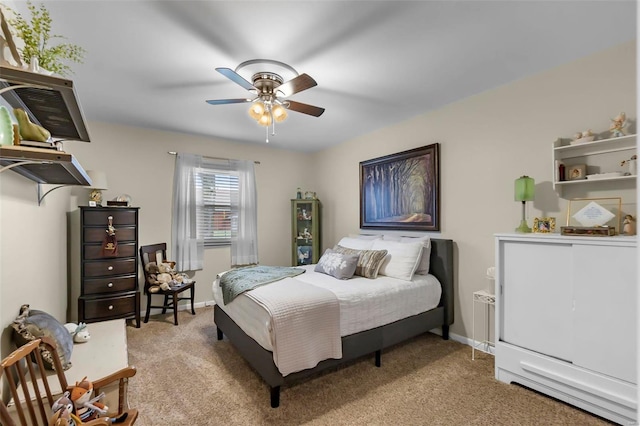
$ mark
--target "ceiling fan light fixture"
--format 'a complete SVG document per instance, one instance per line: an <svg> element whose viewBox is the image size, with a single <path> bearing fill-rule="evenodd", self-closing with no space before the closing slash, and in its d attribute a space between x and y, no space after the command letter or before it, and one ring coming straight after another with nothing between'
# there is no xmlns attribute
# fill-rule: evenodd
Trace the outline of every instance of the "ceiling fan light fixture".
<svg viewBox="0 0 640 426"><path fill-rule="evenodd" d="M271 114L267 111L266 110L258 120L257 119L259 125L265 126L269 126L272 122Z"/></svg>
<svg viewBox="0 0 640 426"><path fill-rule="evenodd" d="M260 120L263 115L265 112L265 108L263 103L259 101L257 101L252 104L248 112L251 117L256 120Z"/></svg>
<svg viewBox="0 0 640 426"><path fill-rule="evenodd" d="M289 110L308 115L318 117L324 112L324 108L293 101L284 98L316 86L317 82L307 74L300 74L290 66L281 62L267 59L253 59L240 63L235 70L228 68L216 68L217 71L232 81L256 96L252 99L225 99L207 100L206 102L212 105L218 105L251 102L248 113L259 125L266 127L267 136L266 141L268 142L269 126L273 125L272 135L275 135L275 124L285 121L288 117Z"/></svg>
<svg viewBox="0 0 640 426"><path fill-rule="evenodd" d="M288 115L286 109L284 108L280 105L275 105L272 110L273 118L277 123L285 121Z"/></svg>

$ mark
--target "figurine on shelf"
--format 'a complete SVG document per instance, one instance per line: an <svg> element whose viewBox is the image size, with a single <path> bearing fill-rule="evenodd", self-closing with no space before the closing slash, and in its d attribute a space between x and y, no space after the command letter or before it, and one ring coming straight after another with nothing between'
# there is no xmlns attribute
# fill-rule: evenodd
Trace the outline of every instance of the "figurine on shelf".
<svg viewBox="0 0 640 426"><path fill-rule="evenodd" d="M589 142L595 140L595 136L590 128L587 130L582 132L578 132L574 134L574 142Z"/></svg>
<svg viewBox="0 0 640 426"><path fill-rule="evenodd" d="M636 235L636 226L634 217L631 215L627 215L624 217L623 226L623 230L622 234L624 235L631 236Z"/></svg>
<svg viewBox="0 0 640 426"><path fill-rule="evenodd" d="M612 137L621 137L626 135L623 130L626 125L626 115L623 111L611 120L610 131Z"/></svg>

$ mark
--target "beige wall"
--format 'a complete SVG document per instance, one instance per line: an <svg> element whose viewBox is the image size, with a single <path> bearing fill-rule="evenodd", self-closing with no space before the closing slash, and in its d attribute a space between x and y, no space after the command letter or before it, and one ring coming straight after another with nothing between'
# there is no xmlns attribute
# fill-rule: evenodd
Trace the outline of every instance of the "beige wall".
<svg viewBox="0 0 640 426"><path fill-rule="evenodd" d="M85 169L105 170L110 185L103 198L112 199L124 192L132 197L134 206L140 207L140 244L170 241L172 183L174 159L166 151L180 151L220 157L257 160L262 163L256 166L259 200L259 255L262 264L288 265L290 257L290 200L298 186L316 191L323 204L324 247L330 247L342 236L359 230L358 162L436 142L441 143L441 232L432 235L455 240L457 253L456 320L451 332L464 336L471 336L471 292L486 287L485 270L494 263L493 233L513 230L519 222L520 205L513 201L513 179L525 173L536 179L538 193L528 216L562 216L566 203L552 191L551 141L588 128L601 132L609 128L609 118L621 111L636 119L635 43L629 43L564 66L449 105L410 120L312 155L278 150L265 145L238 144L208 138L93 122L89 123L92 143L68 142L64 148L75 155ZM61 188L47 195L41 207L37 205L36 184L12 172L0 173L0 320L3 327L0 356L4 356L11 350L8 327L23 302L64 320L67 300L67 212L87 203L87 191L79 188ZM204 270L197 273L197 302L211 301L211 285L216 273L229 267L229 248L206 249ZM635 203L635 190L610 190L604 194L618 194ZM593 195L588 193L563 196Z"/></svg>
<svg viewBox="0 0 640 426"><path fill-rule="evenodd" d="M522 205L513 201L513 181L524 173L536 179L536 201L528 208L529 226L533 217L554 216L560 220L566 213L566 200L559 198L552 188L552 143L557 137L569 138L576 132L591 128L595 133L608 130L611 118L621 111L636 120L636 43L628 43L601 53L457 102L392 127L388 127L316 154L314 160L318 168L318 189L323 196L324 246L332 246L341 236L359 231L359 162L437 142L440 143L441 179L441 231L432 236L453 239L456 245L457 263L455 319L451 332L470 338L472 322L472 293L487 286L485 275L487 267L494 265L494 232L511 232L519 225ZM598 183L599 192L567 191L562 195L568 199L583 196L622 196L631 213L635 214L636 193L632 185L625 185L625 189L615 189L613 185ZM474 78L471 69L467 78Z"/></svg>

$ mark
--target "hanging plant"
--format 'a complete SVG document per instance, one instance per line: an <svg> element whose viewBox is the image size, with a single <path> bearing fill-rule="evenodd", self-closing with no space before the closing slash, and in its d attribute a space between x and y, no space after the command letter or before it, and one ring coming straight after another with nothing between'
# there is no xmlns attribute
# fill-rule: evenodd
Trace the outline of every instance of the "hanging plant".
<svg viewBox="0 0 640 426"><path fill-rule="evenodd" d="M37 6L28 1L27 6L31 14L31 20L27 21L21 14L7 7L15 16L7 21L15 29L15 35L24 42L24 46L18 49L24 62L31 65L33 59L37 59L37 65L44 69L60 75L67 75L72 72L71 68L62 61L70 61L82 64L85 52L83 48L75 44L63 43L51 46L51 42L57 39L66 39L63 35L51 35L51 26L52 20L49 12L44 4Z"/></svg>

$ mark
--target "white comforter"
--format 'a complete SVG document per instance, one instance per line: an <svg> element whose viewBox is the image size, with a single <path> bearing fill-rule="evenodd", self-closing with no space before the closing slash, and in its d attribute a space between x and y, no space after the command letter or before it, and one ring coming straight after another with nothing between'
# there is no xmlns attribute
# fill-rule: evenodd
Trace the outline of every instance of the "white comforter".
<svg viewBox="0 0 640 426"><path fill-rule="evenodd" d="M269 313L271 318L271 342L273 349L274 362L283 376L306 369L315 367L320 361L331 358L340 359L342 355L342 349L339 320L340 316L338 299L331 291L291 278L286 278L247 292L247 296L255 301Z"/></svg>
<svg viewBox="0 0 640 426"><path fill-rule="evenodd" d="M339 280L324 274L313 272L314 265L300 266L307 271L294 279L329 290L336 295L340 308L340 335L345 336L384 325L433 309L438 305L442 292L440 282L432 275L415 275L412 281L406 281L379 275L375 280L355 276L348 280ZM257 304L249 295L253 290L239 296L227 305L223 304L221 288L216 280L213 285L214 300L247 334L267 350L273 351L273 325L269 312Z"/></svg>

